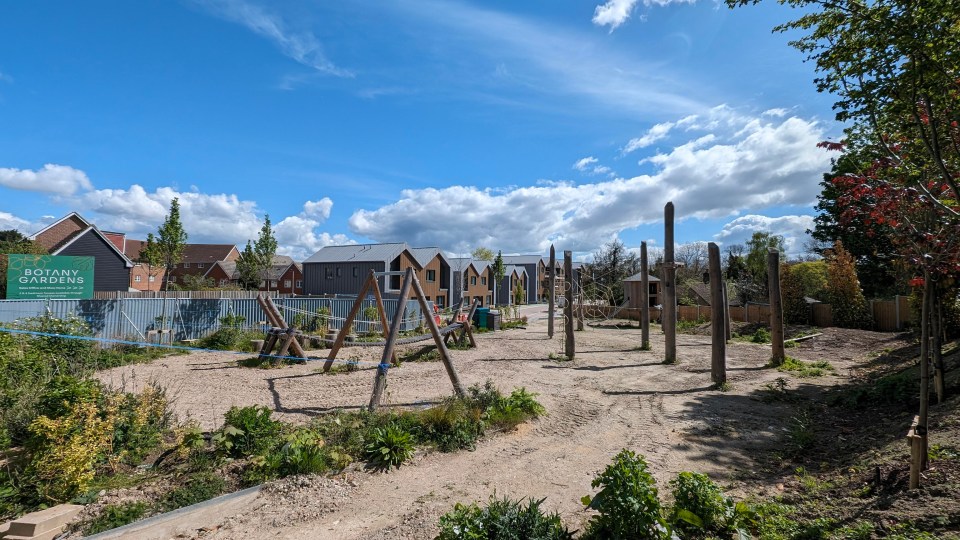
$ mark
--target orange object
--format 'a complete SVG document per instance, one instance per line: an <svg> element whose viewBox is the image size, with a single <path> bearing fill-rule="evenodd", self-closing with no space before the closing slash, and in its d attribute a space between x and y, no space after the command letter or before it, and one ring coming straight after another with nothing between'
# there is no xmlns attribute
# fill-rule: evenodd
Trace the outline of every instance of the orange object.
<svg viewBox="0 0 960 540"><path fill-rule="evenodd" d="M438 326L441 324L441 319L439 315L435 315L434 317L435 321Z"/></svg>

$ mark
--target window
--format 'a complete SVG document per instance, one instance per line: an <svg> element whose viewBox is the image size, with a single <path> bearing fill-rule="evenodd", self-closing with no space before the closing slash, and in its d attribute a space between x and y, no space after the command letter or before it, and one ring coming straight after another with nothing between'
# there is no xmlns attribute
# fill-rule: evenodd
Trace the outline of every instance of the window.
<svg viewBox="0 0 960 540"><path fill-rule="evenodd" d="M266 282L262 280L261 280L258 285L259 288L263 288L266 286Z"/></svg>
<svg viewBox="0 0 960 540"><path fill-rule="evenodd" d="M475 286L477 282L477 276L471 276L470 279L470 284L471 286Z"/></svg>
<svg viewBox="0 0 960 540"><path fill-rule="evenodd" d="M487 283L487 278L485 277L481 277L481 283L482 285L486 285Z"/></svg>
<svg viewBox="0 0 960 540"><path fill-rule="evenodd" d="M291 280L284 280L284 287L286 288L290 288L291 286Z"/></svg>
<svg viewBox="0 0 960 540"><path fill-rule="evenodd" d="M275 288L276 286L277 288L277 281L275 280L271 280L270 282L270 286Z"/></svg>
<svg viewBox="0 0 960 540"><path fill-rule="evenodd" d="M341 277L341 268L337 267L339 268L336 268L336 275L337 277Z"/></svg>
<svg viewBox="0 0 960 540"><path fill-rule="evenodd" d="M353 266L352 269L352 274L354 278L357 278L359 274L359 270L357 266Z"/></svg>
<svg viewBox="0 0 960 540"><path fill-rule="evenodd" d="M427 270L426 273L426 280L429 282L435 282L436 280L436 271L434 270Z"/></svg>
<svg viewBox="0 0 960 540"><path fill-rule="evenodd" d="M227 279L220 279L219 283L221 287L222 286L226 286L227 284Z"/></svg>
<svg viewBox="0 0 960 540"><path fill-rule="evenodd" d="M148 277L148 281L151 283L155 282L155 276L152 275Z"/></svg>
<svg viewBox="0 0 960 540"><path fill-rule="evenodd" d="M333 279L334 275L333 270L332 268L326 268L325 273L326 280L327 279Z"/></svg>
<svg viewBox="0 0 960 540"><path fill-rule="evenodd" d="M183 268L190 268L190 263L188 262L184 262L183 264Z"/></svg>
<svg viewBox="0 0 960 540"><path fill-rule="evenodd" d="M445 301L444 303L445 297L443 296L438 296L435 302L437 306L442 310L445 306Z"/></svg>
<svg viewBox="0 0 960 540"><path fill-rule="evenodd" d="M139 275L137 275L134 278L134 280L136 283L140 283L142 279L143 278Z"/></svg>
<svg viewBox="0 0 960 540"><path fill-rule="evenodd" d="M204 263L197 263L196 266L198 268L204 268Z"/></svg>
<svg viewBox="0 0 960 540"><path fill-rule="evenodd" d="M176 282L176 276L172 275L170 275L168 280L169 282L174 283Z"/></svg>
<svg viewBox="0 0 960 540"><path fill-rule="evenodd" d="M302 289L303 285L303 281L301 280L296 280L296 288L301 289Z"/></svg>

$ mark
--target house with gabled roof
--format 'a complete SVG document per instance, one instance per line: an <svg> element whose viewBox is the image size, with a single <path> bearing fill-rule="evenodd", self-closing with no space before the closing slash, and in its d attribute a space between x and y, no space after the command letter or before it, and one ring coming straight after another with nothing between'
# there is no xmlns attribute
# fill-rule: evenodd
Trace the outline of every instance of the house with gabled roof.
<svg viewBox="0 0 960 540"><path fill-rule="evenodd" d="M505 265L511 265L525 268L528 281L531 284L541 284L546 274L546 263L540 255L503 255L502 258ZM527 302L528 304L546 301L546 291L538 286L533 286L525 288L527 295Z"/></svg>
<svg viewBox="0 0 960 540"><path fill-rule="evenodd" d="M372 270L376 272L401 272L411 267L418 273L424 269L405 242L357 245L325 246L303 262L304 295L356 295ZM401 275L378 276L379 286L384 297L396 298L400 293Z"/></svg>
<svg viewBox="0 0 960 540"><path fill-rule="evenodd" d="M627 306L629 308L642 308L642 273L638 273L622 280ZM648 275L649 299L649 307L661 305L662 301L662 295L661 280L653 275Z"/></svg>
<svg viewBox="0 0 960 540"><path fill-rule="evenodd" d="M134 262L134 266L131 270L129 288L141 291L160 291L165 274L165 270L162 265L156 266L150 266L142 261L142 252L146 246L146 241L140 240L128 239L124 238L123 243L123 250L125 254L130 260Z"/></svg>
<svg viewBox="0 0 960 540"><path fill-rule="evenodd" d="M168 270L167 276L171 283L182 283L184 277L188 275L197 276L204 276L217 261L236 261L239 257L240 253L236 246L231 244L185 244L181 261Z"/></svg>
<svg viewBox="0 0 960 540"><path fill-rule="evenodd" d="M274 255L273 264L267 269L266 278L259 283L259 291L275 291L281 294L303 294L303 280L302 265L294 261L291 257L284 255ZM203 277L212 281L215 287L231 287L239 285L239 274L236 261L217 261L206 272Z"/></svg>
<svg viewBox="0 0 960 540"><path fill-rule="evenodd" d="M519 287L523 292L523 299L522 304L526 304L528 285L527 275L525 267L514 265L505 265L504 270L504 277L496 291L497 300L497 304L502 305L515 305L515 293Z"/></svg>
<svg viewBox="0 0 960 540"><path fill-rule="evenodd" d="M410 248L410 250L422 268L418 273L418 277L427 299L434 302L442 308L450 304L450 294L451 270L450 263L439 247Z"/></svg>
<svg viewBox="0 0 960 540"><path fill-rule="evenodd" d="M130 274L134 264L117 244L117 239L109 237L108 234L115 237L121 233L105 233L77 213L73 212L29 237L33 241L47 250L50 255L69 256L94 256L94 291L128 291L130 283Z"/></svg>
<svg viewBox="0 0 960 540"><path fill-rule="evenodd" d="M471 303L479 298L482 306L490 306L493 302L491 261L476 260L471 258L450 258L453 277L453 304L457 304L462 299L466 299L466 303Z"/></svg>

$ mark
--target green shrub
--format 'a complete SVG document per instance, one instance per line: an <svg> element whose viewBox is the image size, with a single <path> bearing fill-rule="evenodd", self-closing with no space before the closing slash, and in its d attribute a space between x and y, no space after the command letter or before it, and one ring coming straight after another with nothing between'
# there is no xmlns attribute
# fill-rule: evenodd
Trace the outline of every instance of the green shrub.
<svg viewBox="0 0 960 540"><path fill-rule="evenodd" d="M146 503L141 501L135 502L126 502L118 504L113 504L105 506L97 517L84 524L82 529L84 535L91 535L123 526L141 519L148 512L148 507Z"/></svg>
<svg viewBox="0 0 960 540"><path fill-rule="evenodd" d="M456 504L453 510L442 516L439 521L440 532L435 540L573 540L573 534L562 524L558 513L544 514L540 507L544 500L529 499L524 506L521 501L514 501L505 497L501 499L492 496L485 507L481 508L474 504L468 505Z"/></svg>
<svg viewBox="0 0 960 540"><path fill-rule="evenodd" d="M263 332L230 327L222 327L212 333L202 338L197 341L197 346L201 348L218 350L222 350L246 352L254 352L250 342L253 340L262 340L265 338Z"/></svg>
<svg viewBox="0 0 960 540"><path fill-rule="evenodd" d="M112 454L122 461L131 464L137 464L160 445L164 435L171 429L172 415L164 388L156 384L149 384L139 393L116 394L111 405L102 402L101 409L114 411L113 426Z"/></svg>
<svg viewBox="0 0 960 540"><path fill-rule="evenodd" d="M531 418L537 417L545 413L544 407L535 400L536 394L529 393L522 387L513 391L509 397L500 399L488 409L488 422L493 426L510 429Z"/></svg>
<svg viewBox="0 0 960 540"><path fill-rule="evenodd" d="M828 373L832 373L836 371L834 367L828 362L823 360L811 362L806 362L787 356L781 365L776 368L783 372L792 372L802 378L823 376Z"/></svg>
<svg viewBox="0 0 960 540"><path fill-rule="evenodd" d="M233 407L225 414L225 425L215 437L215 442L220 449L232 457L242 457L261 454L268 450L277 444L282 425L280 422L271 419L272 410L263 406L248 406L243 408Z"/></svg>
<svg viewBox="0 0 960 540"><path fill-rule="evenodd" d="M761 344L771 343L771 336L769 330L765 327L759 327L751 337L751 342Z"/></svg>
<svg viewBox="0 0 960 540"><path fill-rule="evenodd" d="M414 442L410 433L395 425L391 425L384 428L375 428L366 442L364 453L366 459L373 468L387 470L393 467L399 468L401 464L411 458L414 452Z"/></svg>
<svg viewBox="0 0 960 540"><path fill-rule="evenodd" d="M474 449L478 438L484 434L483 410L473 405L467 400L453 397L446 399L440 404L419 413L419 418L421 425L421 436L424 441L434 443L442 452L449 452L465 448Z"/></svg>
<svg viewBox="0 0 960 540"><path fill-rule="evenodd" d="M742 537L749 537L747 526L756 524L755 514L749 506L743 503L736 503L730 498L725 496L719 486L712 482L709 477L703 474L690 472L681 472L671 483L674 504L671 513L671 522L676 529L684 534L684 538L711 537L715 535L722 537L731 537L738 533Z"/></svg>
<svg viewBox="0 0 960 540"><path fill-rule="evenodd" d="M600 540L664 539L670 538L670 530L667 522L663 517L655 480L647 469L647 464L643 457L625 448L614 458L613 463L595 477L591 484L593 488L601 487L600 491L592 498L585 496L582 500L588 507L600 513L589 520L583 539Z"/></svg>
<svg viewBox="0 0 960 540"><path fill-rule="evenodd" d="M213 471L204 471L191 476L180 486L167 493L159 502L160 509L166 512L205 501L218 496L224 492L226 484L222 476Z"/></svg>

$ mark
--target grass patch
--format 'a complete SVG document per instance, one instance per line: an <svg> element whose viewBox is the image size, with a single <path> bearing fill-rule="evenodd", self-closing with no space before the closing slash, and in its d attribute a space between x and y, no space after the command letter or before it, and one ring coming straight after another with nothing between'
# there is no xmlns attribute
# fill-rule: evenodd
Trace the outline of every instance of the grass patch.
<svg viewBox="0 0 960 540"><path fill-rule="evenodd" d="M149 510L147 503L142 501L128 502L105 506L100 515L85 523L82 527L83 534L87 536L123 526L141 519L146 515Z"/></svg>
<svg viewBox="0 0 960 540"><path fill-rule="evenodd" d="M430 345L432 346L423 347L419 349L407 352L399 356L399 360L402 362L431 362L440 361L440 355L435 345Z"/></svg>
<svg viewBox="0 0 960 540"><path fill-rule="evenodd" d="M784 360L783 364L777 367L778 371L792 373L802 378L817 377L835 373L835 368L828 362L823 360L812 362L806 362L787 356Z"/></svg>

